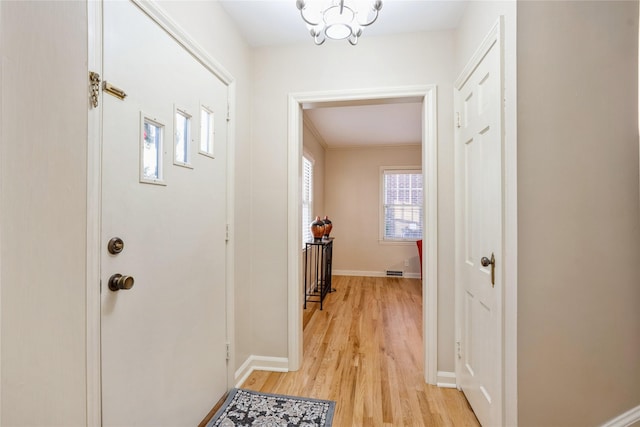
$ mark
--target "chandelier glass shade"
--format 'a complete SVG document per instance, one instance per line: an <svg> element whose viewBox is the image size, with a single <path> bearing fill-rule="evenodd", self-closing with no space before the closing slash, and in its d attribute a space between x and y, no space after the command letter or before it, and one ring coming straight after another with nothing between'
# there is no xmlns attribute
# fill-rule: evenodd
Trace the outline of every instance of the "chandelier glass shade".
<svg viewBox="0 0 640 427"><path fill-rule="evenodd" d="M352 45L356 45L364 27L368 26L375 22L382 7L382 0L296 0L296 6L299 10L302 18L305 22L316 45L320 45L325 42L327 38L337 40L347 39Z"/></svg>

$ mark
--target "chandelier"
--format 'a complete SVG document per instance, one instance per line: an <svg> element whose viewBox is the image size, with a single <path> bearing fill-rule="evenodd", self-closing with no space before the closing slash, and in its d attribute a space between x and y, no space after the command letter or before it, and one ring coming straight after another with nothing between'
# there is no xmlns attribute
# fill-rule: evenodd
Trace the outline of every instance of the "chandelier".
<svg viewBox="0 0 640 427"><path fill-rule="evenodd" d="M296 6L300 11L301 16L307 25L316 45L321 45L327 38L337 40L347 39L352 45L356 45L364 27L368 26L375 22L382 7L382 0L296 0Z"/></svg>

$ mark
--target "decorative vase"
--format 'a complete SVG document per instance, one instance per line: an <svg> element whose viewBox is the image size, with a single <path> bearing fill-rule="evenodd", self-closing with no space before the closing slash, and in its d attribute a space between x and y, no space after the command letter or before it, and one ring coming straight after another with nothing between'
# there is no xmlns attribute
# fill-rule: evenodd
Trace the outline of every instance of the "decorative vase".
<svg viewBox="0 0 640 427"><path fill-rule="evenodd" d="M324 223L320 218L319 216L316 216L315 220L311 223L310 228L310 229L315 241L317 241L321 240L325 231L325 227Z"/></svg>
<svg viewBox="0 0 640 427"><path fill-rule="evenodd" d="M332 229L332 222L327 218L329 217L325 216L323 221L324 225L324 233L323 237L326 239L328 239L331 231Z"/></svg>

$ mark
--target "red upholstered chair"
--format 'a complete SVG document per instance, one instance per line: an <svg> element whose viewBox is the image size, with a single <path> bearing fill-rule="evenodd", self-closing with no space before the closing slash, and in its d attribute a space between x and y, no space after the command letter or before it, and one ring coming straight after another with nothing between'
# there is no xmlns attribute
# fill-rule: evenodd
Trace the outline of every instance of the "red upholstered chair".
<svg viewBox="0 0 640 427"><path fill-rule="evenodd" d="M423 270L422 263L422 239L418 240L416 242L418 249L420 263L421 271L421 280L422 278L423 273L422 270Z"/></svg>

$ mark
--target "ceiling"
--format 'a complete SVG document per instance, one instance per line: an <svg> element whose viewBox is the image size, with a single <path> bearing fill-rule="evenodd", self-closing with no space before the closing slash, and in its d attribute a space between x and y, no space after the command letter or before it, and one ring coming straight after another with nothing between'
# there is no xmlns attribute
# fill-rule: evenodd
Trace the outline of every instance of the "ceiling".
<svg viewBox="0 0 640 427"><path fill-rule="evenodd" d="M311 121L325 143L329 148L413 144L420 144L422 140L422 102L349 106L310 109L305 111L306 118Z"/></svg>
<svg viewBox="0 0 640 427"><path fill-rule="evenodd" d="M308 42L314 44L295 4L295 0L219 0L222 7L237 25L241 33L252 47L269 46ZM363 37L413 32L448 30L457 28L468 1L456 0L383 0L383 7L376 22L364 30Z"/></svg>
<svg viewBox="0 0 640 427"><path fill-rule="evenodd" d="M304 110L306 115L329 148L351 146L408 144L421 142L422 123L421 118L422 103L408 103L388 103L377 105L360 105L318 108ZM322 49L314 44L295 4L295 0L219 0L222 7L237 25L241 33L250 46L258 48L281 45L306 43L311 48ZM365 28L362 38L402 33L448 30L457 28L468 1L456 0L383 0L383 6L377 21L370 27ZM348 43L344 41L327 40L327 43Z"/></svg>

